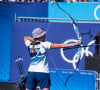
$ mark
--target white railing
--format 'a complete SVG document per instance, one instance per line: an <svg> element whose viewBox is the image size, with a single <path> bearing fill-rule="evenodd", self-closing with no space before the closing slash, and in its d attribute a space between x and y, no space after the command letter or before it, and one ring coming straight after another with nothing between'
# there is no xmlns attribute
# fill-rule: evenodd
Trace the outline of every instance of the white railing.
<svg viewBox="0 0 100 90"><path fill-rule="evenodd" d="M15 21L20 22L24 21L29 22L64 22L62 23L66 22L64 23L68 22L66 23L72 23L71 19L69 18L54 18L40 17L21 17L23 16L16 17L16 14L15 16ZM73 19L77 22L75 23L97 23L95 24L100 23L100 20L90 19Z"/></svg>

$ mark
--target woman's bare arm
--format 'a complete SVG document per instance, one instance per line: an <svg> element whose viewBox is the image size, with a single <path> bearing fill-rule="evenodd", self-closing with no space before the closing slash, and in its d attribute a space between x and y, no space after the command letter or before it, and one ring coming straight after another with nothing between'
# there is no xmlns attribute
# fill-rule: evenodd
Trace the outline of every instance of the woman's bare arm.
<svg viewBox="0 0 100 90"><path fill-rule="evenodd" d="M27 42L25 41L29 40L33 42L34 42L34 39L33 38L29 36L25 36L24 38L24 42Z"/></svg>
<svg viewBox="0 0 100 90"><path fill-rule="evenodd" d="M65 43L59 44L52 43L51 45L51 48L65 48L74 46L81 45L83 43L81 41L77 41L76 43L64 44Z"/></svg>

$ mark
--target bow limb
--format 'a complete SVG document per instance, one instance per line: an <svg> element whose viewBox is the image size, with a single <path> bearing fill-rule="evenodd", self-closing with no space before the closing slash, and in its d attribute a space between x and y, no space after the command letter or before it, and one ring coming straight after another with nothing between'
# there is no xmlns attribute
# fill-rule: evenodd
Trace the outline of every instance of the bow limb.
<svg viewBox="0 0 100 90"><path fill-rule="evenodd" d="M72 22L74 31L75 31L76 35L78 40L82 41L81 35L80 34L76 23L70 14L62 8L60 6L56 0L56 4L58 8L66 14L68 15ZM75 60L80 61L81 56L81 52L82 48L78 48L77 56ZM74 69L78 69L76 68L78 67L74 68Z"/></svg>

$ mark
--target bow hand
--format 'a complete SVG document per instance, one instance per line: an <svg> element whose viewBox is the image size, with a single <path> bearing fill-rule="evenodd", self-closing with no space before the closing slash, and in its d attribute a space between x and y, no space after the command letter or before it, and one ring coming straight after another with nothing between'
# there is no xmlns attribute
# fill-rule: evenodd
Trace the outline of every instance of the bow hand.
<svg viewBox="0 0 100 90"><path fill-rule="evenodd" d="M78 40L76 43L77 47L78 46L82 45L82 41Z"/></svg>

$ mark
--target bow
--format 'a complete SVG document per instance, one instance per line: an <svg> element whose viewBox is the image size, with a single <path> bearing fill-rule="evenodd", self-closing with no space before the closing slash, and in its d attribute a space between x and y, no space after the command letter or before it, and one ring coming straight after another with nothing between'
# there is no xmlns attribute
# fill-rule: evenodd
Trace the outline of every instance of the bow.
<svg viewBox="0 0 100 90"><path fill-rule="evenodd" d="M61 8L57 2L56 0L56 4L58 8L69 16L72 22L73 26L73 28L77 36L78 40L82 41L81 35L80 34L76 23L70 14L62 8ZM66 86L66 84L68 80L78 69L77 70L80 60L81 56L81 52L82 48L78 48L78 50L77 55L75 60L77 60L77 64L75 69L71 75L68 75L70 76L66 79L65 84L65 88Z"/></svg>

